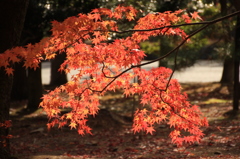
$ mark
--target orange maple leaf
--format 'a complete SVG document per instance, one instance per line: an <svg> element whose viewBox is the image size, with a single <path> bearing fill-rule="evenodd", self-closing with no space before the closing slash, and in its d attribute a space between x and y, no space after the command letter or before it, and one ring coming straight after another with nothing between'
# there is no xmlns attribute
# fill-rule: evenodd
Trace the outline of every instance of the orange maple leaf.
<svg viewBox="0 0 240 159"><path fill-rule="evenodd" d="M151 126L146 128L146 133L150 133L152 136L153 132L154 131L155 131L153 127Z"/></svg>
<svg viewBox="0 0 240 159"><path fill-rule="evenodd" d="M8 67L6 68L5 69L5 70L8 76L9 75L13 75L13 73L14 69L9 67Z"/></svg>
<svg viewBox="0 0 240 159"><path fill-rule="evenodd" d="M134 133L134 134L141 131L142 127L139 125L134 125L132 129L132 130Z"/></svg>
<svg viewBox="0 0 240 159"><path fill-rule="evenodd" d="M85 134L83 130L81 128L80 130L79 128L78 133L83 136Z"/></svg>
<svg viewBox="0 0 240 159"><path fill-rule="evenodd" d="M202 18L197 14L199 13L195 11L194 13L191 13L192 18L196 20L198 19L202 20Z"/></svg>
<svg viewBox="0 0 240 159"><path fill-rule="evenodd" d="M75 122L71 122L69 126L70 126L71 129L74 129L72 128L76 129L77 124Z"/></svg>
<svg viewBox="0 0 240 159"><path fill-rule="evenodd" d="M72 119L73 113L67 113L66 115L66 119Z"/></svg>

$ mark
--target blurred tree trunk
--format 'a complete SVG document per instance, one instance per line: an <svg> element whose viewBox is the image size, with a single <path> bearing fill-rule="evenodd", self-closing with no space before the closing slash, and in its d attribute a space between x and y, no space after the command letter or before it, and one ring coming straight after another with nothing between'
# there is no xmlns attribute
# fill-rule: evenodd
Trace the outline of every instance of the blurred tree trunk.
<svg viewBox="0 0 240 159"><path fill-rule="evenodd" d="M41 71L41 64L39 64L39 66L36 70L32 69L28 69L28 98L27 111L31 112L37 110L41 101L41 99L43 92L42 84Z"/></svg>
<svg viewBox="0 0 240 159"><path fill-rule="evenodd" d="M170 45L171 41L170 39L169 41L169 37L160 36L159 38L160 40L160 46L159 57L163 56L167 53L172 49ZM167 59L161 59L163 60L159 61L158 67L168 67Z"/></svg>
<svg viewBox="0 0 240 159"><path fill-rule="evenodd" d="M11 94L11 100L16 101L26 100L28 97L28 88L27 77L26 70L23 66L23 63L18 63L14 64L14 73L13 84ZM19 80L20 79L22 80Z"/></svg>
<svg viewBox="0 0 240 159"><path fill-rule="evenodd" d="M6 0L1 0L0 3L0 23L1 21L0 30L0 44L1 42L0 49L0 53L2 53L6 50L11 48L17 45L19 41L24 22L27 7L28 3L28 0L10 0L12 1ZM12 76L7 76L5 73L4 69L0 68L0 72L0 122L3 123L4 121L9 120L10 96L11 94L12 82ZM9 139L5 138L8 134L8 129L4 128L5 127L0 127L0 158L2 159L6 159L10 158L10 152Z"/></svg>
<svg viewBox="0 0 240 159"><path fill-rule="evenodd" d="M239 109L239 97L240 93L239 86L239 73L240 55L240 14L239 16L238 14L237 19L235 34L235 43L234 56L234 77L233 100L233 109L234 111L238 111ZM240 1L238 0L232 0L232 4L235 6L236 10L240 10Z"/></svg>
<svg viewBox="0 0 240 159"><path fill-rule="evenodd" d="M227 83L231 84L233 82L234 76L234 62L233 58L228 58L224 59L223 69L222 76L220 82L223 83Z"/></svg>
<svg viewBox="0 0 240 159"><path fill-rule="evenodd" d="M42 7L43 4L40 5L41 0L29 0L29 7L28 7L21 39L21 45L23 46L29 44L29 43L34 44L39 42L43 37L43 30L42 26L43 20L44 11L44 7ZM27 111L31 112L37 110L41 101L42 94L43 92L41 74L41 64L39 64L39 68L35 69L37 70L32 69L28 69L27 72L27 88L28 102L27 107ZM22 72L22 76L26 76L24 72Z"/></svg>
<svg viewBox="0 0 240 159"><path fill-rule="evenodd" d="M12 76L7 76L4 69L0 69L0 107L1 111L0 112L0 123L4 123L5 121L9 120L9 116L10 100L10 95L12 84ZM9 134L9 132L8 128L0 127L0 158L3 159L8 159L10 156L10 152L9 141L10 140L5 137ZM2 48L0 48L0 49L2 53Z"/></svg>
<svg viewBox="0 0 240 159"><path fill-rule="evenodd" d="M224 61L222 76L220 82L223 83L227 83L231 84L233 82L234 76L234 61L232 57L230 58L225 58ZM219 0L221 7L221 15L223 16L227 15L227 0ZM222 25L226 28L229 34L230 32L228 28L230 26L227 24L227 20L223 20L225 21L222 21ZM228 42L226 38L225 37L225 42ZM230 36L229 37L230 39Z"/></svg>
<svg viewBox="0 0 240 159"><path fill-rule="evenodd" d="M62 54L58 54L51 62L51 72L50 85L56 87L64 84L67 83L67 74L63 71L58 71L60 67L60 66L64 61L66 58L66 53L60 53Z"/></svg>

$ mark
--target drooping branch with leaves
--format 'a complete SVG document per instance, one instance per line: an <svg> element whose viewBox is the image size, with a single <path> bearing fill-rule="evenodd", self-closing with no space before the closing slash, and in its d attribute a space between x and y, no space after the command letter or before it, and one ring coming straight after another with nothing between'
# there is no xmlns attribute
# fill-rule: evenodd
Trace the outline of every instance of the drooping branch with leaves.
<svg viewBox="0 0 240 159"><path fill-rule="evenodd" d="M48 128L50 128L57 124L60 127L67 125L72 129L77 129L79 134L83 135L87 133L91 134L91 128L86 124L89 115L97 115L99 108L99 97L111 90L122 89L125 96L129 96L137 94L141 97L140 101L143 107L135 111L132 129L134 133L144 131L151 134L155 131L154 125L165 122L173 129L170 135L172 142L178 145L185 143L199 142L204 135L201 128L209 125L207 121L200 111L198 106L190 104L185 93L181 92L181 87L177 80L172 78L173 70L164 67L154 68L147 71L139 67L162 59L175 52L177 53L178 49L193 36L208 26L222 20L235 15L239 13L233 14L214 21L207 22L191 23L192 20L201 19L195 11L190 17L182 9L174 12L152 13L139 19L133 29L122 31L118 29L118 21L125 19L133 21L138 13L133 7L129 7L117 6L114 11L104 8L94 9L90 14L79 14L78 16L70 17L62 22L52 21L52 36L43 39L38 43L34 45L30 44L24 47L17 47L0 54L0 66L5 67L6 73L12 75L14 70L10 67L10 63L18 62L23 60L25 67L36 68L41 60L49 60L54 58L57 53L66 52L67 58L61 66L60 70L69 73L71 69L79 71L71 77L71 81L49 92L43 96L43 100L40 106L46 111L49 118ZM164 56L146 63L140 64L146 54L140 48L139 43L147 40L152 36L178 36L182 37L182 42L174 49ZM201 25L203 26L188 36L180 27L186 25ZM121 34L123 33L129 33L129 37L108 41L116 34ZM63 108L72 109L67 114L60 114ZM140 82L134 84L133 79L138 76Z"/></svg>

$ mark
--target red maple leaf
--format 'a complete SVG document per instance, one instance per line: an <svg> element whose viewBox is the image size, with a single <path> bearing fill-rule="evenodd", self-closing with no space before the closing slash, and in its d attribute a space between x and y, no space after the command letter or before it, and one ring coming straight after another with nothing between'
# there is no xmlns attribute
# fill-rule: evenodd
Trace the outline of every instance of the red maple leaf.
<svg viewBox="0 0 240 159"><path fill-rule="evenodd" d="M152 126L146 128L146 133L150 133L152 135L155 130Z"/></svg>
<svg viewBox="0 0 240 159"><path fill-rule="evenodd" d="M194 13L191 13L192 18L196 20L198 19L202 20L202 18L197 14L199 13L195 11Z"/></svg>
<svg viewBox="0 0 240 159"><path fill-rule="evenodd" d="M8 76L9 75L13 75L13 73L14 69L9 67L8 67L6 68L5 69L5 70Z"/></svg>

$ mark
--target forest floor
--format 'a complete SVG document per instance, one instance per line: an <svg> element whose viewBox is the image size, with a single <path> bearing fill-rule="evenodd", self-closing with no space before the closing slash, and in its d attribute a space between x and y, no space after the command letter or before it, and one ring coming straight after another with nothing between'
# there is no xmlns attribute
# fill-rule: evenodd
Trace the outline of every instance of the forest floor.
<svg viewBox="0 0 240 159"><path fill-rule="evenodd" d="M209 121L209 127L204 129L205 135L201 143L192 145L184 146L179 148L172 144L169 136L170 128L163 124L158 126L155 133L152 135L142 133L134 135L131 131L131 118L134 102L131 98L125 98L118 92L109 94L101 99L101 111L94 119L90 119L89 124L92 128L93 135L79 136L75 130L71 130L68 126L61 129L55 128L47 131L46 124L48 120L44 112L40 110L30 114L24 115L17 113L26 105L25 101L12 103L11 114L13 125L10 132L13 137L11 140L11 150L13 155L19 159L99 159L126 159L130 158L143 159L170 159L189 158L196 159L200 158L205 159L209 158L231 159L240 158L240 122L238 113L234 112L228 112L232 109L231 94L231 89L227 86L216 83L187 83L182 84L183 90L189 94L189 99L192 103L200 106L202 111Z"/></svg>

